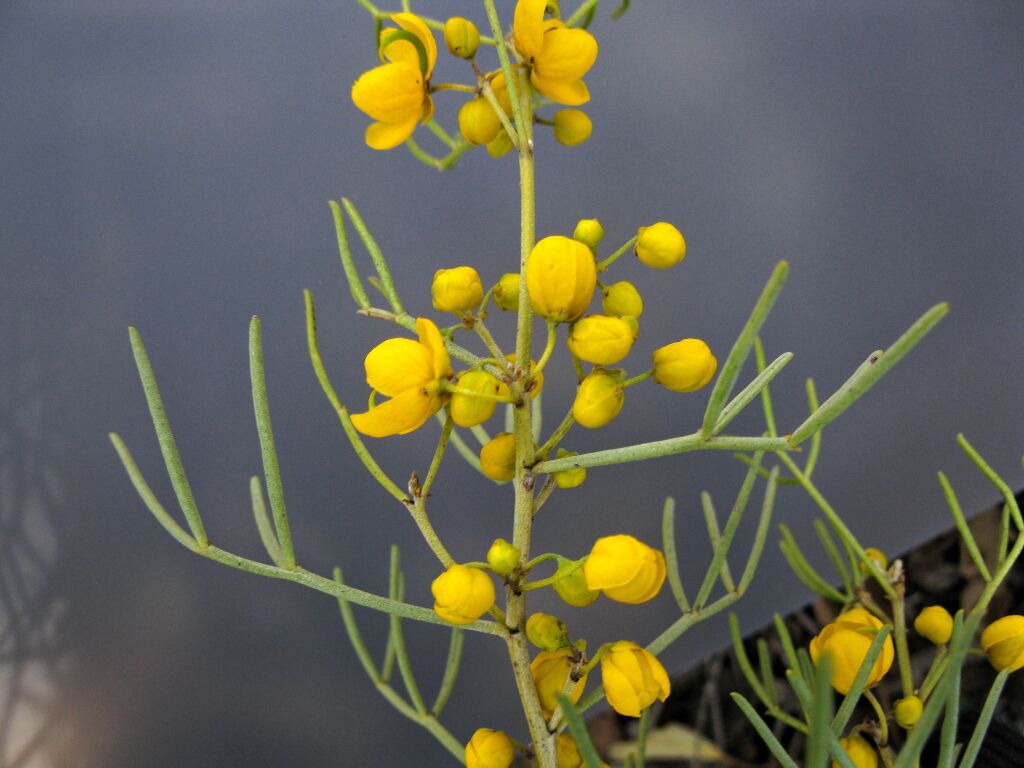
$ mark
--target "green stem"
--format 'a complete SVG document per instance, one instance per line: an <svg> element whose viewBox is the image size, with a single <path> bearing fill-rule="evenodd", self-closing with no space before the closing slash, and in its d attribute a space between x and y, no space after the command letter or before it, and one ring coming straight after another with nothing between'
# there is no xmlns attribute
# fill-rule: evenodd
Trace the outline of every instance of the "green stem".
<svg viewBox="0 0 1024 768"><path fill-rule="evenodd" d="M539 374L547 364L553 352L556 340L557 323L549 320L547 324L548 335L546 344L541 357L532 375Z"/></svg>
<svg viewBox="0 0 1024 768"><path fill-rule="evenodd" d="M544 460L549 454L561 441L575 423L575 419L571 407L570 409L560 424L545 443L538 449L537 456Z"/></svg>
<svg viewBox="0 0 1024 768"><path fill-rule="evenodd" d="M790 448L785 438L725 436L706 438L698 432L690 435L583 454L540 462L533 469L535 473L547 473L580 467L605 466L668 456L696 450L724 450L750 452L763 451L784 451Z"/></svg>
<svg viewBox="0 0 1024 768"><path fill-rule="evenodd" d="M863 692L864 698L868 701L874 711L879 724L881 742L879 746L885 748L888 744L888 726L886 714L874 694L866 688Z"/></svg>
<svg viewBox="0 0 1024 768"><path fill-rule="evenodd" d="M457 145L458 142L447 133L436 121L432 119L426 125L429 130L450 149L454 149Z"/></svg>
<svg viewBox="0 0 1024 768"><path fill-rule="evenodd" d="M421 495L425 497L429 496L430 490L436 477L454 427L454 423L451 419L450 414L446 413L445 419L436 449L429 469L421 489Z"/></svg>
<svg viewBox="0 0 1024 768"><path fill-rule="evenodd" d="M585 0L564 23L568 27L573 27L577 24L591 12L598 4L601 0Z"/></svg>
<svg viewBox="0 0 1024 768"><path fill-rule="evenodd" d="M476 318L474 322L473 326L479 336L484 343L492 357L501 360L505 359L505 353L502 351L492 335L483 322L482 318Z"/></svg>
<svg viewBox="0 0 1024 768"><path fill-rule="evenodd" d="M654 375L654 371L653 367L643 373L628 379L623 382L623 388L627 388L646 380Z"/></svg>
<svg viewBox="0 0 1024 768"><path fill-rule="evenodd" d="M909 650L907 640L907 632L904 597L904 587L901 582L895 589L895 595L890 597L893 614L894 635L896 654L904 696L908 697L914 694L914 687Z"/></svg>
<svg viewBox="0 0 1024 768"><path fill-rule="evenodd" d="M598 272L602 272L606 271L608 267L629 250L636 244L638 237L634 236L610 256L598 263Z"/></svg>

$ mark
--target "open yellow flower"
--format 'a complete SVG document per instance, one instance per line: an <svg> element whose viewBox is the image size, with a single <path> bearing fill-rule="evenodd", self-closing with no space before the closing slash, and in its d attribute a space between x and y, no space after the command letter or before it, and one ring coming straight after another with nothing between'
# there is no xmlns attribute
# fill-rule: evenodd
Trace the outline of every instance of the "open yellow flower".
<svg viewBox="0 0 1024 768"><path fill-rule="evenodd" d="M368 412L351 415L352 424L363 434L374 437L382 437L410 432L418 428L444 404L443 384L453 375L450 359L439 330L430 319L420 318L415 322L419 340L396 338L385 340L368 353L364 361L367 382L374 391L391 399L372 407Z"/></svg>
<svg viewBox="0 0 1024 768"><path fill-rule="evenodd" d="M531 82L538 92L555 102L571 106L585 104L590 98L589 92L582 78L595 62L598 51L597 40L585 30L566 27L559 19L544 19L547 0L519 0L514 13L513 28L514 43L518 52L531 67Z"/></svg>
<svg viewBox="0 0 1024 768"><path fill-rule="evenodd" d="M619 641L612 644L601 658L602 683L608 702L617 713L631 717L640 717L643 710L652 705L655 700L665 701L670 693L671 685L665 669L653 654L631 641Z"/></svg>
<svg viewBox="0 0 1024 768"><path fill-rule="evenodd" d="M844 695L848 693L859 670L867 655L876 633L884 626L882 622L865 609L858 607L841 613L835 620L824 627L821 632L810 641L809 648L811 658L815 665L824 654L831 658L831 674L833 687ZM880 653L868 676L866 687L870 688L879 682L889 670L895 658L894 645L891 636L885 639Z"/></svg>
<svg viewBox="0 0 1024 768"><path fill-rule="evenodd" d="M390 18L400 27L382 30L380 41L380 54L385 63L361 75L352 86L351 97L357 107L376 121L367 128L365 138L367 145L374 149L387 150L399 145L411 136L420 120L427 121L431 119L434 107L429 92L429 82L437 56L437 45L431 31L419 17L411 13L394 13Z"/></svg>

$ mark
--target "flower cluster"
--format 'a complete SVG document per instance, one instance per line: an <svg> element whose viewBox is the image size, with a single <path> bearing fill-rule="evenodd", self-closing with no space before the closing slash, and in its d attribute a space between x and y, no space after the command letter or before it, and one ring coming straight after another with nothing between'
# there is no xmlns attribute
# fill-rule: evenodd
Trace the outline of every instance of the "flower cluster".
<svg viewBox="0 0 1024 768"><path fill-rule="evenodd" d="M351 95L354 105L375 121L365 130L366 145L377 150L391 149L410 139L419 124L430 124L434 117L434 95L440 92L471 95L458 109L457 120L461 136L468 146L486 146L490 155L498 157L510 150L513 144L509 131L516 109L502 69L482 70L477 58L483 39L476 25L467 18L451 17L442 25L445 46L454 58L468 62L474 79L469 83L432 83L439 48L431 30L421 17L406 11L385 17L395 25L381 28L376 45L382 64L362 74L353 85ZM584 29L565 25L547 0L519 0L515 8L511 35L518 94L531 115L544 101L575 108L591 100L584 78L596 61L599 46L593 35ZM591 119L583 111L574 108L557 110L550 119L536 116L537 123L550 126L555 140L564 146L574 146L588 140L592 131Z"/></svg>

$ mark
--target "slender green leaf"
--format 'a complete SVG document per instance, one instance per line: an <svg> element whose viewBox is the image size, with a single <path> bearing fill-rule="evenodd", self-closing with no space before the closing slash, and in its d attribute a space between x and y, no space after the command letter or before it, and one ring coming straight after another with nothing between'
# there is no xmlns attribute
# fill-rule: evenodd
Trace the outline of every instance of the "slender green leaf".
<svg viewBox="0 0 1024 768"><path fill-rule="evenodd" d="M702 492L701 497L702 508L711 546L712 552L717 551L720 546L721 536L716 513L711 496L706 492ZM723 587L728 591L733 591L735 587L727 559L722 562L719 574Z"/></svg>
<svg viewBox="0 0 1024 768"><path fill-rule="evenodd" d="M274 532L273 525L268 515L261 482L257 476L253 476L250 480L250 493L252 510L259 534L265 550L275 564L281 567L285 566L283 554Z"/></svg>
<svg viewBox="0 0 1024 768"><path fill-rule="evenodd" d="M557 698L563 717L574 740L586 768L601 768L601 760L590 738L584 721L579 711L568 696L563 693L558 693Z"/></svg>
<svg viewBox="0 0 1024 768"><path fill-rule="evenodd" d="M762 371L734 398L726 405L714 427L712 434L718 434L742 412L750 402L766 389L768 385L774 378L793 358L793 354L788 352L781 355Z"/></svg>
<svg viewBox="0 0 1024 768"><path fill-rule="evenodd" d="M379 246L372 236L355 206L348 198L342 198L341 203L357 231L371 257L381 283L382 290L392 309L395 313L402 314L404 310L397 293L389 267Z"/></svg>
<svg viewBox="0 0 1024 768"><path fill-rule="evenodd" d="M992 577L964 515L954 490L945 474L940 471L938 477L944 495L954 520L962 541L979 573L986 582L990 582Z"/></svg>
<svg viewBox="0 0 1024 768"><path fill-rule="evenodd" d="M845 696L835 717L832 721L831 726L833 733L837 735L843 733L862 695L871 672L882 650L886 640L892 632L892 625L885 625L876 634L848 692Z"/></svg>
<svg viewBox="0 0 1024 768"><path fill-rule="evenodd" d="M681 611L685 613L690 612L690 604L685 593L679 570L674 528L675 514L675 500L671 497L667 497L664 503L662 519L662 536L663 552L666 562L666 570L671 590Z"/></svg>
<svg viewBox="0 0 1024 768"><path fill-rule="evenodd" d="M263 462L265 480L277 536L282 552L284 567L295 567L295 557L284 497L283 487L271 422L263 359L261 322L255 314L251 319L249 333L249 353L253 403Z"/></svg>
<svg viewBox="0 0 1024 768"><path fill-rule="evenodd" d="M360 278L352 256L347 236L344 218L340 207L334 200L328 202L334 220L340 256L345 276L353 299L359 307L365 309L370 307L371 303Z"/></svg>
<svg viewBox="0 0 1024 768"><path fill-rule="evenodd" d="M957 751L957 734L959 722L959 715L961 668L951 669L947 668L947 674L952 677L949 687L949 692L946 699L945 714L941 729L939 753L936 768L954 768Z"/></svg>
<svg viewBox="0 0 1024 768"><path fill-rule="evenodd" d="M1005 502L1009 508L1015 524L1018 530L1024 531L1024 519L1014 493L1006 482L998 475L969 442L963 434L957 434L957 443L995 488L1003 495Z"/></svg>
<svg viewBox="0 0 1024 768"><path fill-rule="evenodd" d="M455 626L451 632L448 654L438 694L430 711L432 715L439 716L447 703L453 691L460 667L465 636L463 631Z"/></svg>
<svg viewBox="0 0 1024 768"><path fill-rule="evenodd" d="M761 513L751 550L737 591L741 594L745 593L755 575L764 547L770 527L777 487L779 470L777 466L770 471L765 490Z"/></svg>
<svg viewBox="0 0 1024 768"><path fill-rule="evenodd" d="M959 768L972 768L975 762L992 719L996 705L1011 671L1010 669L1004 669L996 677L985 700L981 713L971 737L966 746Z"/></svg>
<svg viewBox="0 0 1024 768"><path fill-rule="evenodd" d="M730 394L756 338L776 299L788 275L788 262L779 261L755 305L749 318L734 344L716 382L708 402L701 431L706 436L711 435L724 405Z"/></svg>
<svg viewBox="0 0 1024 768"><path fill-rule="evenodd" d="M798 768L796 763L790 757L786 750L774 735L771 730L760 716L742 695L734 692L729 695L735 701L757 732L771 753L783 768Z"/></svg>
<svg viewBox="0 0 1024 768"><path fill-rule="evenodd" d="M735 614L729 614L730 635L734 652L737 662L744 677L755 693L766 707L771 707L773 703L773 696L769 695L763 683L755 671L746 652L740 630L738 619Z"/></svg>
<svg viewBox="0 0 1024 768"><path fill-rule="evenodd" d="M906 355L949 311L949 305L944 303L932 307L886 350L873 353L841 387L792 433L790 444L795 447L830 423L855 402Z"/></svg>
<svg viewBox="0 0 1024 768"><path fill-rule="evenodd" d="M168 419L149 357L140 335L134 327L129 327L129 333L132 350L154 427L172 486L193 536L200 545L206 544L208 540L193 494L184 469Z"/></svg>

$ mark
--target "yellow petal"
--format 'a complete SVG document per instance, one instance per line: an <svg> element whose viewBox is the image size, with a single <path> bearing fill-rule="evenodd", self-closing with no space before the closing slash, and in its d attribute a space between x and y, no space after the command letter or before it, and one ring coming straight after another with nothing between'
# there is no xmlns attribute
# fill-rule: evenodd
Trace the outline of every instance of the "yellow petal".
<svg viewBox="0 0 1024 768"><path fill-rule="evenodd" d="M544 23L543 19L547 0L519 0L514 13L513 32L515 47L523 57L527 59L537 56L542 51L544 36Z"/></svg>
<svg viewBox="0 0 1024 768"><path fill-rule="evenodd" d="M422 112L424 96L424 81L418 67L403 61L398 61L376 67L362 74L353 85L351 95L353 101L358 108L375 120L387 123L405 123L411 118L418 118Z"/></svg>
<svg viewBox="0 0 1024 768"><path fill-rule="evenodd" d="M557 103L569 106L577 106L586 103L590 100L589 90L583 80L578 80L571 82L541 78L535 69L531 74L531 81L538 92Z"/></svg>
<svg viewBox="0 0 1024 768"><path fill-rule="evenodd" d="M595 37L585 30L565 28L556 28L545 32L542 51L536 58L534 65L538 74L542 79L549 80L576 81L585 75L594 64L598 51L598 45Z"/></svg>
<svg viewBox="0 0 1024 768"><path fill-rule="evenodd" d="M426 78L430 79L437 57L437 44L431 31L419 17L411 13L404 12L392 14L391 19L403 29L415 35L423 44L427 54L427 67ZM404 43L412 50L418 67L418 55L415 54L415 50L408 42Z"/></svg>
<svg viewBox="0 0 1024 768"><path fill-rule="evenodd" d="M367 382L371 388L388 397L395 397L410 389L421 389L435 379L432 354L430 348L414 340L403 338L393 338L385 341L373 348L367 355L364 362Z"/></svg>
<svg viewBox="0 0 1024 768"><path fill-rule="evenodd" d="M360 433L373 437L383 437L399 434L406 434L418 428L434 413L440 408L441 402L439 398L429 396L421 389L410 389L364 413L351 415L351 421Z"/></svg>
<svg viewBox="0 0 1024 768"><path fill-rule="evenodd" d="M377 150L389 150L401 144L412 136L417 124L417 118L401 123L390 123L376 122L367 127L364 137L367 145L371 148Z"/></svg>
<svg viewBox="0 0 1024 768"><path fill-rule="evenodd" d="M417 318L416 327L421 344L429 350L432 361L432 380L452 377L453 373L449 356L444 341L437 326L430 320L426 318Z"/></svg>

